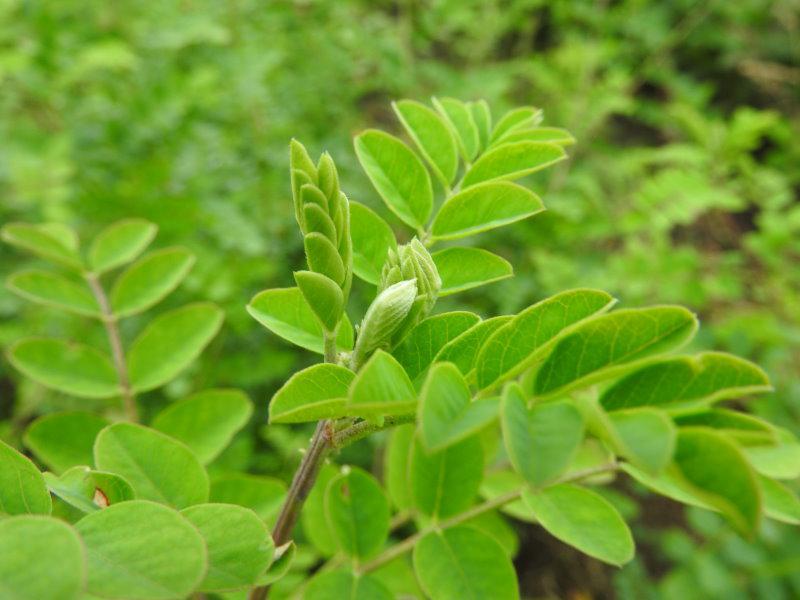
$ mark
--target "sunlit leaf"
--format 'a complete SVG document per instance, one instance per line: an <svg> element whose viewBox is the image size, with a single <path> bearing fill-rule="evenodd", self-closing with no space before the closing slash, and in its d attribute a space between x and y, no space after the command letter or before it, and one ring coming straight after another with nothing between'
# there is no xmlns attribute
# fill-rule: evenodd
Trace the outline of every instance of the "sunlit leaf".
<svg viewBox="0 0 800 600"><path fill-rule="evenodd" d="M505 279L513 275L513 269L510 263L501 257L480 248L452 247L440 251L434 252L432 256L442 281L442 286L439 295L445 296ZM468 270L464 265L469 265Z"/></svg>
<svg viewBox="0 0 800 600"><path fill-rule="evenodd" d="M413 140L423 156L442 182L447 186L454 178L458 168L458 148L450 130L447 125L437 113L421 103L410 100L402 100L392 104L395 112L409 135Z"/></svg>
<svg viewBox="0 0 800 600"><path fill-rule="evenodd" d="M272 398L269 405L269 415L270 423L289 423L310 421L343 416L350 386L355 376L353 372L341 366L322 363L310 367L294 374Z"/></svg>
<svg viewBox="0 0 800 600"><path fill-rule="evenodd" d="M565 159L566 154L561 146L545 142L533 142L524 141L505 144L489 150L478 159L467 172L462 182L462 189L466 189L479 183L494 180L516 180L548 167Z"/></svg>

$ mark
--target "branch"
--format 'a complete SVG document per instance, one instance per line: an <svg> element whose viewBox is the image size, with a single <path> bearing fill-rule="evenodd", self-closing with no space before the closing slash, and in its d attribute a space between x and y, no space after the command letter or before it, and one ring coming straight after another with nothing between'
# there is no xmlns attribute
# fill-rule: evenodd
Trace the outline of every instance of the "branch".
<svg viewBox="0 0 800 600"><path fill-rule="evenodd" d="M123 348L119 332L117 318L112 312L108 298L97 276L89 272L84 275L100 308L102 320L105 327L108 339L112 352L113 362L118 376L125 408L128 419L134 422L138 422L138 410L135 395L131 387Z"/></svg>
<svg viewBox="0 0 800 600"><path fill-rule="evenodd" d="M415 422L415 415L398 415L396 416L385 416L382 424L378 425L369 421L360 421L334 434L332 444L335 448L339 449L344 447L368 436L375 432L387 429L396 426Z"/></svg>

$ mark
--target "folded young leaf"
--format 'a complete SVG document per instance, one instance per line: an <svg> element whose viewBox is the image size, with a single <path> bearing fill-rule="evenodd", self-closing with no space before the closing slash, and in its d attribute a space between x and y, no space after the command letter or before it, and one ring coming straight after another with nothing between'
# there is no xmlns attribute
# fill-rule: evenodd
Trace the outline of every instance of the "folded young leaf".
<svg viewBox="0 0 800 600"><path fill-rule="evenodd" d="M521 312L506 324L496 330L484 343L476 359L476 375L479 388L486 389L517 375L530 365L539 355L550 348L548 344L568 328L591 316L609 310L615 301L610 295L601 291L586 289L578 289L561 293L537 303Z"/></svg>
<svg viewBox="0 0 800 600"><path fill-rule="evenodd" d="M669 410L676 411L710 405L722 399L738 397L772 390L767 374L755 364L732 355L718 352L707 352L692 356L684 356L669 358L646 365L622 378L603 392L600 402L608 411L639 406L656 406Z"/></svg>
<svg viewBox="0 0 800 600"><path fill-rule="evenodd" d="M433 105L449 125L458 144L465 162L470 162L478 152L480 144L480 135L468 105L461 101L453 98L432 98Z"/></svg>
<svg viewBox="0 0 800 600"><path fill-rule="evenodd" d="M462 191L481 182L495 180L516 180L541 170L566 159L567 155L561 146L546 142L535 142L524 141L505 144L489 150L478 159L467 172L463 178L462 185Z"/></svg>
<svg viewBox="0 0 800 600"><path fill-rule="evenodd" d="M491 335L500 327L512 320L512 316L498 316L478 323L449 342L435 355L434 362L450 362L456 365L462 374L466 376L474 370L477 354L487 338Z"/></svg>
<svg viewBox="0 0 800 600"><path fill-rule="evenodd" d="M128 372L133 389L138 392L147 391L163 385L174 378L195 360L220 329L224 316L222 310L212 303L195 303L162 314L151 322L134 341L130 348L127 359Z"/></svg>
<svg viewBox="0 0 800 600"><path fill-rule="evenodd" d="M458 169L458 148L456 142L448 126L437 113L421 103L410 100L402 100L392 104L395 113L405 129L417 146L420 152L442 183L448 187L455 177Z"/></svg>
<svg viewBox="0 0 800 600"><path fill-rule="evenodd" d="M708 428L692 427L679 430L675 455L675 462L682 475L701 499L721 512L735 528L744 534L752 534L758 528L762 507L762 501L756 475L739 448L723 435Z"/></svg>
<svg viewBox="0 0 800 600"><path fill-rule="evenodd" d="M0 515L33 514L50 515L52 503L44 478L32 461L7 444L0 440Z"/></svg>
<svg viewBox="0 0 800 600"><path fill-rule="evenodd" d="M552 351L538 370L533 383L534 395L541 397L558 395L580 386L585 386L636 367L639 360L680 347L694 336L698 326L696 316L681 306L659 306L649 308L620 310L588 320L558 340Z"/></svg>
<svg viewBox="0 0 800 600"><path fill-rule="evenodd" d="M457 247L452 247L432 253L432 257L442 281L439 297L443 297L508 278L513 275L513 269L510 263L503 258L485 250L477 248ZM469 268L464 267L469 264Z"/></svg>
<svg viewBox="0 0 800 600"><path fill-rule="evenodd" d="M86 577L85 552L83 545L76 531L64 521L55 518L36 516L20 516L0 520L0 580L4 591L3 595L10 600L32 600L48 598L63 600L78 600L83 597L84 582Z"/></svg>
<svg viewBox="0 0 800 600"><path fill-rule="evenodd" d="M124 219L108 226L95 237L89 249L88 256L89 268L96 274L101 274L123 265L133 260L142 253L155 237L158 228L155 224L143 219Z"/></svg>
<svg viewBox="0 0 800 600"><path fill-rule="evenodd" d="M522 186L506 181L492 181L473 186L458 193L446 200L436 216L432 225L433 237L439 239L457 239L506 225L530 217L544 210L544 206L538 196Z"/></svg>
<svg viewBox="0 0 800 600"><path fill-rule="evenodd" d="M298 271L294 273L294 278L307 303L317 317L324 330L331 332L335 331L344 310L344 298L342 290L337 284L328 277L322 274L309 271Z"/></svg>
<svg viewBox="0 0 800 600"><path fill-rule="evenodd" d="M209 481L205 470L191 450L182 443L156 430L132 423L120 422L106 427L97 436L94 448L95 464L99 469L120 475L130 483L138 498L163 503L179 509L208 501Z"/></svg>
<svg viewBox="0 0 800 600"><path fill-rule="evenodd" d="M521 389L515 382L506 386L502 398L501 419L503 439L509 459L517 472L521 474L530 485L537 488L554 481L565 472L571 463L584 437L584 421L579 411L571 405L565 402L546 403L528 408Z"/></svg>
<svg viewBox="0 0 800 600"><path fill-rule="evenodd" d="M504 115L499 121L492 132L491 141L493 143L502 138L508 133L531 127L535 127L542 121L542 110L534 107L520 107L511 110Z"/></svg>
<svg viewBox="0 0 800 600"><path fill-rule="evenodd" d="M0 228L0 238L10 244L47 260L81 272L85 268L78 251L77 237L73 231L57 224L47 225L34 225L22 223L9 223Z"/></svg>
<svg viewBox="0 0 800 600"><path fill-rule="evenodd" d="M256 295L246 307L252 317L276 335L298 346L319 354L324 354L322 327L298 288L278 288L263 291ZM353 329L345 313L338 329L337 340L337 348L342 351L351 350L353 346Z"/></svg>
<svg viewBox="0 0 800 600"><path fill-rule="evenodd" d="M38 459L49 467L57 474L77 465L90 465L93 461L93 446L96 435L110 423L104 418L91 412L75 412L53 413L38 417L25 431L24 440L25 446L32 450Z"/></svg>
<svg viewBox="0 0 800 600"><path fill-rule="evenodd" d="M398 360L412 380L423 374L430 365L438 352L449 342L480 322L480 317L472 313L464 311L456 311L432 316L418 323L392 352L393 356Z"/></svg>
<svg viewBox="0 0 800 600"><path fill-rule="evenodd" d="M613 505L597 493L585 488L570 484L560 484L537 492L527 491L523 492L522 498L532 511L543 528L558 539L588 555L610 564L620 566L630 561L634 555L634 543L628 527Z"/></svg>
<svg viewBox="0 0 800 600"><path fill-rule="evenodd" d="M322 363L307 368L293 375L276 393L272 398L269 405L269 423L293 423L340 417L344 415L350 386L355 376L349 369L337 365Z"/></svg>
<svg viewBox="0 0 800 600"><path fill-rule="evenodd" d="M357 576L350 571L337 570L333 571L321 572L312 578L303 596L305 600L340 600L346 598L350 600L393 600L394 596L378 579L369 575L363 575Z"/></svg>
<svg viewBox="0 0 800 600"><path fill-rule="evenodd" d="M310 233L314 232L321 234L333 244L336 245L338 241L337 229L335 224L324 208L315 203L306 203L303 208L305 227L305 232Z"/></svg>
<svg viewBox="0 0 800 600"><path fill-rule="evenodd" d="M368 130L356 137L354 141L356 154L360 163L373 185L389 208L403 221L411 227L418 230L425 227L433 206L433 193L429 175L419 158L400 140L384 132L377 130Z"/></svg>
<svg viewBox="0 0 800 600"><path fill-rule="evenodd" d="M376 213L369 208L357 202L350 202L350 229L353 247L353 270L356 275L365 281L374 285L379 284L382 268L387 259L389 250L397 250L397 243L393 232L389 225Z"/></svg>
<svg viewBox="0 0 800 600"><path fill-rule="evenodd" d="M388 501L380 485L375 478L358 468L347 467L347 469L332 479L327 485L324 503L327 522L340 550L348 556L358 560L368 559L377 553L384 545L388 537L390 512Z"/></svg>
<svg viewBox="0 0 800 600"><path fill-rule="evenodd" d="M152 427L187 445L204 465L208 464L226 448L236 433L246 425L252 415L253 409L251 401L244 392L233 389L209 389L194 394L170 405L158 414L151 423Z"/></svg>
<svg viewBox="0 0 800 600"><path fill-rule="evenodd" d="M182 510L180 514L197 529L203 538L207 549L208 568L205 576L197 589L202 592L218 592L238 589L247 586L254 585L261 574L269 567L275 550L273 541L265 524L252 510L231 504L200 504Z"/></svg>
<svg viewBox="0 0 800 600"><path fill-rule="evenodd" d="M452 600L458 598L465 598L501 600L519 600L519 592L517 579L513 564L501 545L492 537L471 526L463 525L429 533L416 544L413 554L414 569L425 593L432 600Z"/></svg>
<svg viewBox="0 0 800 600"><path fill-rule="evenodd" d="M89 594L105 598L139 598L143 600L166 600L185 597L195 590L204 578L207 568L207 553L204 540L194 525L170 508L146 500L137 500L118 504L88 515L74 525L86 547L87 573L86 589Z"/></svg>
<svg viewBox="0 0 800 600"><path fill-rule="evenodd" d="M464 511L472 505L477 494L483 477L484 458L482 445L477 436L471 436L438 452L429 452L418 438L414 442L411 456L409 476L414 505L420 512L437 520L444 519Z"/></svg>
<svg viewBox="0 0 800 600"><path fill-rule="evenodd" d="M379 348L371 357L356 376L350 387L348 401L346 407L348 414L355 416L377 416L393 414L412 414L416 411L417 395L412 383L402 366L389 354Z"/></svg>
<svg viewBox="0 0 800 600"><path fill-rule="evenodd" d="M12 274L6 281L6 287L13 292L26 299L45 305L82 315L96 318L100 317L100 309L95 299L87 287L57 274L39 270L28 270Z"/></svg>
<svg viewBox="0 0 800 600"><path fill-rule="evenodd" d="M421 391L418 424L420 438L428 451L438 451L450 446L481 430L496 418L499 410L499 403L497 398L472 401L471 394L464 378L456 366L450 363L437 363L430 370Z"/></svg>
<svg viewBox="0 0 800 600"><path fill-rule="evenodd" d="M137 314L153 306L173 291L183 281L195 262L195 256L185 248L176 247L151 252L126 269L115 282L110 294L111 308L116 316L121 317Z"/></svg>
<svg viewBox="0 0 800 600"><path fill-rule="evenodd" d="M107 398L117 395L120 391L117 373L111 361L106 355L95 349L84 345L71 343L56 339L38 338L23 339L10 347L8 354L9 360L19 371L43 385L78 397L95 398Z"/></svg>
<svg viewBox="0 0 800 600"><path fill-rule="evenodd" d="M344 264L336 246L323 234L313 232L305 235L304 240L305 252L308 264L310 270L323 275L330 279L337 285L343 285L347 272Z"/></svg>
<svg viewBox="0 0 800 600"><path fill-rule="evenodd" d="M234 504L251 509L270 526L274 523L286 495L286 484L278 479L241 473L233 473L216 477L212 482L208 501L216 503Z"/></svg>

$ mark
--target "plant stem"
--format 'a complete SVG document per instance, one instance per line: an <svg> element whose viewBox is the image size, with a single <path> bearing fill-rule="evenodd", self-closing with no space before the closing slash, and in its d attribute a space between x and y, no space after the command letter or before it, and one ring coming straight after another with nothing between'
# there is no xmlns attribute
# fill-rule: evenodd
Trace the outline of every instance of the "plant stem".
<svg viewBox="0 0 800 600"><path fill-rule="evenodd" d="M138 422L138 410L135 395L131 387L123 348L119 332L117 318L112 312L108 298L97 276L90 272L84 275L100 308L102 320L105 327L112 354L114 366L117 372L126 413L129 421Z"/></svg>
<svg viewBox="0 0 800 600"><path fill-rule="evenodd" d="M363 564L359 569L359 573L366 573L381 567L407 552L411 551L422 538L430 533L454 527L486 512L503 506L518 499L527 488L521 488L492 498L481 504L474 506L468 510L417 532L368 562ZM618 470L618 464L614 462L595 467L591 467L583 470L574 472L558 480L551 485L576 481L605 472Z"/></svg>
<svg viewBox="0 0 800 600"><path fill-rule="evenodd" d="M350 426L338 432L333 435L332 444L334 448L341 448L366 437L375 432L408 423L412 423L416 420L414 415L399 415L397 416L386 416L382 425L377 425L368 421L361 421Z"/></svg>

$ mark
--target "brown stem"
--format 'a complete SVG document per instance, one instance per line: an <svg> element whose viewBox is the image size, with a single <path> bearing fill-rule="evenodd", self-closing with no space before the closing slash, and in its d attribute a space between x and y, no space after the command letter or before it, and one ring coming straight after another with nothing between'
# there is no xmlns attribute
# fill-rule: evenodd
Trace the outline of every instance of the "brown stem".
<svg viewBox="0 0 800 600"><path fill-rule="evenodd" d="M101 316L112 352L113 362L117 372L126 412L128 419L134 422L138 422L138 410L135 395L131 387L123 348L119 332L117 318L112 312L108 298L97 276L93 273L86 273L85 277L93 293L101 312Z"/></svg>

